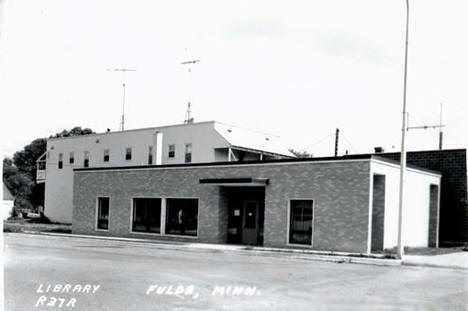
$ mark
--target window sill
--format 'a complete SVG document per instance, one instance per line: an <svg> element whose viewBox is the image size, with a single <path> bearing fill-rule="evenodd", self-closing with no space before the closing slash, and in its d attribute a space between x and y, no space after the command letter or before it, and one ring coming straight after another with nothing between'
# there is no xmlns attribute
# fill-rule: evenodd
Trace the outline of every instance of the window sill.
<svg viewBox="0 0 468 311"><path fill-rule="evenodd" d="M312 244L308 245L310 244L305 244L293 243L287 242L286 244L287 246L296 247L307 248L309 249L313 247L313 245Z"/></svg>
<svg viewBox="0 0 468 311"><path fill-rule="evenodd" d="M160 236L162 236L162 234L161 233L149 232L145 232L133 231L128 232L131 234L142 235Z"/></svg>
<svg viewBox="0 0 468 311"><path fill-rule="evenodd" d="M196 236L183 235L171 234L166 234L162 235L162 236L178 238L197 239L198 239L198 235Z"/></svg>

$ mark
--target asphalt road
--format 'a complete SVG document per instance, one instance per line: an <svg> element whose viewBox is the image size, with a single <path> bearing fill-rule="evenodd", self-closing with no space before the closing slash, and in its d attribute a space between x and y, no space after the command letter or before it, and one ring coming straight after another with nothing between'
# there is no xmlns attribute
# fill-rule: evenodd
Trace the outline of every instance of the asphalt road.
<svg viewBox="0 0 468 311"><path fill-rule="evenodd" d="M388 267L354 264L329 263L280 257L272 257L203 250L178 250L158 249L158 245L138 243L9 233L4 235L5 267L5 310L269 310L468 310L468 271L434 268L398 266Z"/></svg>

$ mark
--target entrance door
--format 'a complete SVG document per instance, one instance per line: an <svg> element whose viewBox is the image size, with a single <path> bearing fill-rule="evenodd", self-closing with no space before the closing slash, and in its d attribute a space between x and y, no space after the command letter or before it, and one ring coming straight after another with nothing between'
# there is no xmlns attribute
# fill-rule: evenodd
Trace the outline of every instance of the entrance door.
<svg viewBox="0 0 468 311"><path fill-rule="evenodd" d="M259 230L259 226L258 222L259 218L259 200L247 200L244 202L243 229L242 238L243 244L252 245L258 245Z"/></svg>

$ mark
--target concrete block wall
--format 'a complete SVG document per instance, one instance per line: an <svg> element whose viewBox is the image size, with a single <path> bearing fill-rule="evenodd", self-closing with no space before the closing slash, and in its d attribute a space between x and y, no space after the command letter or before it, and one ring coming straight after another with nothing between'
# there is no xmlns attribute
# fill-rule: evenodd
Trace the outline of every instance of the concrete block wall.
<svg viewBox="0 0 468 311"><path fill-rule="evenodd" d="M450 150L440 150L409 152L407 154L407 164L430 169L442 173L440 196L440 217L439 240L441 246L445 245L458 244L468 242L468 208L467 175L467 166L466 149L454 149ZM400 161L400 153L380 153L379 156L398 161Z"/></svg>
<svg viewBox="0 0 468 311"><path fill-rule="evenodd" d="M272 164L237 165L202 167L155 168L91 171L76 171L74 185L73 233L130 237L139 237L143 234L130 233L130 218L132 197L160 197L164 198L183 197L199 198L198 236L195 240L203 242L222 243L226 242L227 226L227 211L222 190L219 186L199 184L200 178L255 177L269 179L269 184L265 188L264 245L278 247L295 247L288 244L289 199L310 199L314 200L313 249L358 252L367 252L369 209L370 159L333 162L307 162ZM95 231L96 217L96 201L98 196L110 196L109 232ZM190 238L154 235L145 236L158 239L185 240Z"/></svg>

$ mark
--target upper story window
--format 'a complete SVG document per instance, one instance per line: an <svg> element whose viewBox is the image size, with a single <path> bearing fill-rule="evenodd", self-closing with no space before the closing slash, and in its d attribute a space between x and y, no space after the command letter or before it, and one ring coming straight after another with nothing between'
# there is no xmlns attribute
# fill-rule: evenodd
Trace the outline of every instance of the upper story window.
<svg viewBox="0 0 468 311"><path fill-rule="evenodd" d="M192 162L192 144L186 144L185 147L185 163L189 163Z"/></svg>
<svg viewBox="0 0 468 311"><path fill-rule="evenodd" d="M89 151L85 151L84 154L84 167L89 167Z"/></svg>
<svg viewBox="0 0 468 311"><path fill-rule="evenodd" d="M153 146L149 146L148 149L148 164L152 164L153 162Z"/></svg>
<svg viewBox="0 0 468 311"><path fill-rule="evenodd" d="M125 156L125 160L131 160L132 158L132 148L128 147L126 149Z"/></svg>
<svg viewBox="0 0 468 311"><path fill-rule="evenodd" d="M172 144L168 146L168 157L170 158L174 158L175 156L175 146L176 145Z"/></svg>
<svg viewBox="0 0 468 311"><path fill-rule="evenodd" d="M110 157L110 153L109 149L105 149L104 151L104 155L103 160L105 162L109 162Z"/></svg>
<svg viewBox="0 0 468 311"><path fill-rule="evenodd" d="M69 155L69 164L74 164L74 152L70 152Z"/></svg>
<svg viewBox="0 0 468 311"><path fill-rule="evenodd" d="M59 153L58 158L58 168L61 169L63 168L63 153Z"/></svg>

